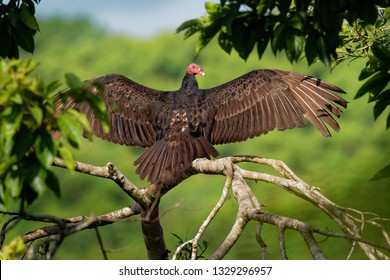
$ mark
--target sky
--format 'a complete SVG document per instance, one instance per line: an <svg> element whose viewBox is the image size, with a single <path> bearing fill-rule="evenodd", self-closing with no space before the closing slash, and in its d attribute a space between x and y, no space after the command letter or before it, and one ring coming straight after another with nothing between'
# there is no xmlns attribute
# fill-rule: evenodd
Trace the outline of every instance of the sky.
<svg viewBox="0 0 390 280"><path fill-rule="evenodd" d="M56 16L73 17L78 16L87 17L100 26L104 26L106 30L117 33L128 35L133 37L144 38L151 37L162 32L170 32L174 33L177 27L185 21L193 18L197 18L206 13L204 7L206 0L102 0L42 0L37 7L36 15L38 19L45 17Z"/></svg>

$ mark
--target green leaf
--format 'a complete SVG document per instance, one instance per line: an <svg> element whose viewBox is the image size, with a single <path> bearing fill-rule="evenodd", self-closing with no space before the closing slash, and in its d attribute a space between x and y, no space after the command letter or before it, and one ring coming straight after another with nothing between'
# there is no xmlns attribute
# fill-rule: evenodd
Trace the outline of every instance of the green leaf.
<svg viewBox="0 0 390 280"><path fill-rule="evenodd" d="M291 30L290 32L286 32L286 50L287 56L290 62L298 61L302 52L304 39L303 36L296 34Z"/></svg>
<svg viewBox="0 0 390 280"><path fill-rule="evenodd" d="M203 49L213 38L220 30L221 28L221 26L219 22L213 21L215 22L212 22L208 25L203 27L203 29L201 34L198 40L196 47L196 53L199 54Z"/></svg>
<svg viewBox="0 0 390 280"><path fill-rule="evenodd" d="M305 28L304 27L302 20L298 15L294 14L291 18L289 18L288 22L290 26L297 30L301 31Z"/></svg>
<svg viewBox="0 0 390 280"><path fill-rule="evenodd" d="M268 32L263 32L258 36L257 45L257 52L260 60L265 51L268 45L269 41L271 37L270 33Z"/></svg>
<svg viewBox="0 0 390 280"><path fill-rule="evenodd" d="M20 106L16 105L6 108L2 113L2 118L0 124L0 137L2 146L1 149L0 154L10 155L14 146L13 138L15 134L20 127L23 117L22 111Z"/></svg>
<svg viewBox="0 0 390 280"><path fill-rule="evenodd" d="M0 36L1 40L0 49L0 57L4 57L2 58L8 57L12 46L13 46L14 39L12 37L9 33L8 31L10 28L9 23L3 20L0 25Z"/></svg>
<svg viewBox="0 0 390 280"><path fill-rule="evenodd" d="M10 167L18 162L18 159L16 155L12 155L4 159L3 158L1 162L0 160L0 179L7 173Z"/></svg>
<svg viewBox="0 0 390 280"><path fill-rule="evenodd" d="M27 248L21 236L18 236L11 240L10 244L4 246L2 259L7 260L17 260L21 258L25 252L26 252Z"/></svg>
<svg viewBox="0 0 390 280"><path fill-rule="evenodd" d="M375 174L373 178L370 179L370 181L379 180L387 178L390 178L390 164L386 166L380 170Z"/></svg>
<svg viewBox="0 0 390 280"><path fill-rule="evenodd" d="M86 98L95 115L99 120L101 124L104 131L104 132L108 133L110 129L110 123L107 112L107 108L105 103L99 96L92 94L86 94Z"/></svg>
<svg viewBox="0 0 390 280"><path fill-rule="evenodd" d="M202 26L201 20L197 19L194 19L186 21L179 26L176 30L176 33L179 33L185 30L185 38L188 38L201 30Z"/></svg>
<svg viewBox="0 0 390 280"><path fill-rule="evenodd" d="M370 54L369 59L365 66L364 71L361 72L358 79L361 80L362 80L373 74L377 72L385 72L389 70L389 67L385 65L384 64L381 60L374 56L371 56Z"/></svg>
<svg viewBox="0 0 390 280"><path fill-rule="evenodd" d="M46 91L48 93L53 92L54 95L58 94L57 91L58 89L61 85L62 84L58 81L55 81L51 82L48 86L47 84ZM51 97L50 95L49 97Z"/></svg>
<svg viewBox="0 0 390 280"><path fill-rule="evenodd" d="M237 18L232 24L232 37L231 35L233 45L235 49L238 53L241 58L245 60L248 58L253 49L255 45L257 40L257 36L256 34L257 30L252 27L246 27L250 25L247 21L249 19L243 18L239 19Z"/></svg>
<svg viewBox="0 0 390 280"><path fill-rule="evenodd" d="M73 147L77 148L82 138L82 127L77 118L73 115L66 112L65 112L58 116L57 121L59 127L62 133Z"/></svg>
<svg viewBox="0 0 390 280"><path fill-rule="evenodd" d="M107 110L105 102L98 96L90 93L88 95L88 92L85 96L86 100L90 103L89 104L92 108L95 114L99 116L106 113L106 109Z"/></svg>
<svg viewBox="0 0 390 280"><path fill-rule="evenodd" d="M70 149L63 145L59 145L58 147L58 151L60 156L64 161L67 168L68 169L72 172L75 168L75 164L73 155Z"/></svg>
<svg viewBox="0 0 390 280"><path fill-rule="evenodd" d="M367 78L376 72L378 71L375 69L373 69L369 67L366 67L362 69L360 74L358 78L359 81L363 80Z"/></svg>
<svg viewBox="0 0 390 280"><path fill-rule="evenodd" d="M366 30L367 36L371 39L369 40L375 41L376 39L376 37L374 33L369 29Z"/></svg>
<svg viewBox="0 0 390 280"><path fill-rule="evenodd" d="M53 172L48 170L47 172L46 183L47 187L58 197L62 196L61 195L60 186L59 181L57 177Z"/></svg>
<svg viewBox="0 0 390 280"><path fill-rule="evenodd" d="M331 59L329 51L327 42L324 36L320 36L317 41L317 49L318 55L321 61L326 65L330 65Z"/></svg>
<svg viewBox="0 0 390 280"><path fill-rule="evenodd" d="M35 141L35 154L37 158L40 162L45 168L49 168L52 164L54 156L54 146L52 137L48 134L46 133L44 134L38 135Z"/></svg>
<svg viewBox="0 0 390 280"><path fill-rule="evenodd" d="M390 90L385 90L387 91L382 92L378 98L376 103L374 107L374 119L376 120L390 104Z"/></svg>
<svg viewBox="0 0 390 280"><path fill-rule="evenodd" d="M316 48L317 42L317 37L314 35L309 35L306 41L305 46L305 54L307 61L308 65L310 65L314 63L317 57L317 46Z"/></svg>
<svg viewBox="0 0 390 280"><path fill-rule="evenodd" d="M58 197L60 197L60 188L58 179L56 175L50 170L46 169L41 166L35 163L34 168L30 168L31 172L28 176L30 181L30 184L32 189L37 195L41 195L47 188L54 192L54 194Z"/></svg>
<svg viewBox="0 0 390 280"><path fill-rule="evenodd" d="M70 109L66 112L76 117L83 127L85 132L89 135L87 136L92 136L92 131L90 123L86 115L83 113L74 109Z"/></svg>
<svg viewBox="0 0 390 280"><path fill-rule="evenodd" d="M220 12L221 8L222 7L218 4L213 2L206 2L205 4L205 8L208 14L212 14Z"/></svg>
<svg viewBox="0 0 390 280"><path fill-rule="evenodd" d="M17 165L14 165L12 170L11 170L6 174L4 182L5 187L9 190L11 197L12 197L16 198L20 196L22 189L23 180L20 176L20 173L18 172L19 168Z"/></svg>
<svg viewBox="0 0 390 280"><path fill-rule="evenodd" d="M15 33L16 37L17 44L26 51L30 53L33 53L35 48L34 37L34 32L23 24L19 24Z"/></svg>
<svg viewBox="0 0 390 280"><path fill-rule="evenodd" d="M375 5L375 1L357 1L359 4L359 8L354 12L357 14L356 17L362 19L365 24L374 24L377 19L378 15L378 11Z"/></svg>
<svg viewBox="0 0 390 280"><path fill-rule="evenodd" d="M23 158L26 154L26 153L30 152L33 146L35 139L36 135L31 131L28 129L21 129L14 135L13 139L14 141L14 145L13 154L19 159Z"/></svg>
<svg viewBox="0 0 390 280"><path fill-rule="evenodd" d="M40 107L36 106L28 106L28 108L30 112L31 115L35 121L35 123L40 126L43 120L43 111Z"/></svg>
<svg viewBox="0 0 390 280"><path fill-rule="evenodd" d="M390 49L389 44L386 45L380 42L376 41L375 41L371 47L371 50L375 57L382 61L384 63L385 63L390 66Z"/></svg>
<svg viewBox="0 0 390 280"><path fill-rule="evenodd" d="M33 30L38 31L39 31L39 27L38 23L35 18L30 12L27 6L28 5L22 4L20 10L20 17L22 22L28 27Z"/></svg>
<svg viewBox="0 0 390 280"><path fill-rule="evenodd" d="M389 129L390 127L390 113L387 118L386 127L386 129Z"/></svg>
<svg viewBox="0 0 390 280"><path fill-rule="evenodd" d="M384 17L386 20L390 20L390 7L385 7L385 10Z"/></svg>
<svg viewBox="0 0 390 280"><path fill-rule="evenodd" d="M172 235L178 239L179 241L178 245L179 243L179 245L183 243L184 242L182 238L177 234L173 233L170 234Z"/></svg>
<svg viewBox="0 0 390 280"><path fill-rule="evenodd" d="M41 166L37 164L36 166L35 164L36 172L32 172L32 173L33 174L29 175L32 177L30 182L31 188L35 191L37 195L41 195L45 191L47 187L46 182L47 174L47 170ZM31 176L31 175L33 175L35 176Z"/></svg>
<svg viewBox="0 0 390 280"><path fill-rule="evenodd" d="M219 36L218 37L218 41L219 45L226 53L230 54L233 46L231 39L231 37L224 32L220 32Z"/></svg>
<svg viewBox="0 0 390 280"><path fill-rule="evenodd" d="M285 31L285 25L281 24L279 24L275 29L273 35L273 37L271 43L271 47L274 54L277 54L277 52L283 49L285 45L285 40L286 36Z"/></svg>
<svg viewBox="0 0 390 280"><path fill-rule="evenodd" d="M379 73L375 75L372 77L361 86L356 95L354 98L356 99L362 96L368 92L372 93L376 97L384 88L389 82L390 80L390 75L389 73L385 73L379 72Z"/></svg>
<svg viewBox="0 0 390 280"><path fill-rule="evenodd" d="M268 0L260 0L257 7L257 13L259 16L264 14L266 12L269 7L271 2Z"/></svg>
<svg viewBox="0 0 390 280"><path fill-rule="evenodd" d="M8 21L13 28L17 28L18 27L19 17L19 13L17 9L10 9L8 13L5 14Z"/></svg>
<svg viewBox="0 0 390 280"><path fill-rule="evenodd" d="M75 89L82 88L85 84L84 82L79 79L79 77L72 73L68 73L64 75L67 83L70 88Z"/></svg>

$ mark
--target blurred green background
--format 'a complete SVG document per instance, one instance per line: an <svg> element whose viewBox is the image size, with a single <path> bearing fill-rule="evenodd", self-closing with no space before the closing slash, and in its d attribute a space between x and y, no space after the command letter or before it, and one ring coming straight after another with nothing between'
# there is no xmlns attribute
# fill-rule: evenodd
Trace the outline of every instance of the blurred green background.
<svg viewBox="0 0 390 280"><path fill-rule="evenodd" d="M324 138L312 127L272 133L241 143L216 146L222 156L248 154L283 160L300 177L309 184L322 188L324 195L341 205L375 213L384 217L390 217L390 180L369 181L375 173L389 163L390 156L389 132L385 130L385 113L374 123L372 109L365 99L352 100L361 83L356 80L365 61L356 61L338 66L332 72L320 63L308 68L304 62L292 65L281 55L276 57L269 53L260 60L253 55L246 63L235 54L227 55L215 44L210 44L196 60L207 73L207 78L198 78L200 88L206 88L216 86L257 68L272 68L295 71L319 77L342 88L348 93L345 98L351 102L339 121L342 129L330 138ZM137 39L111 34L83 19L67 19L53 18L40 21L41 31L36 38L36 51L33 56L24 54L24 58L33 58L41 64L37 73L46 81L63 80L65 73L72 72L84 79L110 73L119 73L147 86L164 90L173 90L179 88L186 65L194 61L195 40L184 40L182 35L164 34L148 39ZM59 199L49 192L35 202L29 210L34 213L44 213L64 217L106 213L134 203L115 184L106 180L58 169L61 180L62 197ZM162 199L161 211L164 215L161 220L168 248L174 252L179 240L171 233L178 235L183 239L192 238L220 196L225 177L206 175L196 175L182 183ZM266 210L278 214L296 218L321 228L339 232L336 225L315 207L270 184L249 182L261 202L267 204ZM77 160L96 165L104 165L111 161L131 180L140 186L146 186L135 173L133 162L142 153L142 149L115 145L95 138L93 142L86 141L76 155ZM139 218L135 217L127 221L114 224L99 229L110 259L146 259ZM103 259L95 232L91 229L68 237L56 255L55 259ZM235 219L237 204L234 198L230 197L202 238L210 244L204 256L209 256L223 241ZM260 250L255 239L256 223L251 222L238 242L225 259L260 259ZM317 237L326 257L330 259L345 259L350 249L350 241ZM289 259L311 259L310 254L299 234L287 230L286 245ZM277 228L266 224L263 233L263 237L268 246L268 259L280 259ZM21 233L38 227L35 223L25 222L12 233ZM367 228L366 237L383 242L378 231ZM252 170L271 171L263 167L253 165L244 165ZM365 258L358 248L353 255L353 259Z"/></svg>

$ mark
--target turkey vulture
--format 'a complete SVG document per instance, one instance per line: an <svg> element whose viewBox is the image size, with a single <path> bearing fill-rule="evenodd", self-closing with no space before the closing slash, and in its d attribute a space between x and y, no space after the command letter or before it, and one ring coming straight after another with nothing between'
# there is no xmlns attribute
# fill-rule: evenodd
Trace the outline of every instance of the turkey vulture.
<svg viewBox="0 0 390 280"><path fill-rule="evenodd" d="M242 141L267 133L272 130L282 130L298 127L304 127L306 123L305 118L325 136L331 136L326 124L337 132L340 128L332 115L339 117L341 113L340 106L346 108L347 102L332 92L345 93L342 89L318 79L296 73L279 70L255 70L222 85L208 89L199 89L195 75L200 74L205 76L205 72L197 65L193 63L187 67L180 89L176 91L160 91L144 86L118 74L110 74L89 80L89 82L100 83L104 85L103 99L105 100L111 122L110 132L106 134L86 103L77 106L89 117L94 135L106 140L123 145L149 148L133 163L138 166L136 171L143 180L146 176L151 183L163 186L173 186L181 181L183 175L190 171L194 159L217 157L219 152L212 145ZM90 86L90 92L96 92L96 88Z"/></svg>

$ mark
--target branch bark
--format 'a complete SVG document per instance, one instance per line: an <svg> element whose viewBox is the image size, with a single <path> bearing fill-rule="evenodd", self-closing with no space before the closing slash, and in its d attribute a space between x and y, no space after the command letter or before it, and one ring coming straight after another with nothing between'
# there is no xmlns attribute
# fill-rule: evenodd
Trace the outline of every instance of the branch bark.
<svg viewBox="0 0 390 280"><path fill-rule="evenodd" d="M147 251L148 259L151 260L163 260L168 259L168 255L169 251L166 246L162 227L160 223L159 210L159 200L154 204L153 204L152 208L146 210L142 210L141 214L142 222L142 229L144 237L144 240Z"/></svg>
<svg viewBox="0 0 390 280"><path fill-rule="evenodd" d="M266 258L266 244L262 237L263 224L270 224L279 228L279 245L282 258L287 260L288 256L285 245L285 230L294 230L300 233L314 259L326 259L315 239L315 234L331 237L348 239L354 242L351 248L351 253L355 248L357 243L369 259L389 259L390 251L390 240L389 235L384 224L390 221L374 214L340 206L321 194L320 189L304 182L290 169L282 161L252 156L235 156L214 160L198 159L193 162L193 172L189 176L199 173L224 175L226 179L220 198L203 223L194 237L185 242L174 251L172 259L176 259L187 245L191 245L191 259L198 259L198 244L212 221L217 216L219 209L223 206L230 191L237 202L237 212L234 224L219 247L210 255L209 259L222 259L236 243L248 223L254 221L259 223L256 232L256 239L260 246L262 259ZM85 229L100 227L123 220L135 215L141 215L140 220L142 227L147 254L149 259L168 259L168 250L166 246L162 227L160 223L159 204L164 195L174 188L162 189L154 185L142 189L136 186L119 170L111 163L101 167L75 162L75 171L112 180L130 197L134 200L134 204L103 215L87 217L81 216L63 219L47 215L32 215L24 213L13 213L1 212L12 216L2 227L0 238L1 244L8 229L16 225L21 219L46 222L54 224L27 233L22 237L26 244L41 239L36 246L30 246L26 258L34 258L40 248L48 248L49 242L54 244L50 249L46 250L45 258L51 258L55 253L65 237ZM311 203L321 211L325 213L338 225L342 232L329 232L290 217L285 217L262 210L262 204L247 183L247 180L261 181L273 184ZM277 171L281 176L272 175L243 169L238 166L241 162L251 162L268 166ZM386 244L378 244L362 237L366 223L378 228L384 238ZM61 159L55 158L53 165L65 168L65 163Z"/></svg>
<svg viewBox="0 0 390 280"><path fill-rule="evenodd" d="M264 223L269 223L278 226L280 231L280 249L283 258L288 258L284 248L284 231L286 227L300 232L308 247L314 259L323 259L325 258L313 236L313 233L320 233L328 236L345 238L357 241L360 247L369 259L389 259L390 245L388 234L381 223L376 223L370 219L370 223L377 226L381 230L384 237L387 242L385 245L375 244L362 238L362 233L366 220L365 213L354 209L353 210L339 206L320 193L320 189L309 185L302 180L286 165L281 161L259 157L249 156L235 156L212 161L201 159L195 160L192 167L198 172L207 174L212 173L219 174L223 174L222 163L228 161L234 164L234 179L232 185L233 193L238 203L238 212L235 224L223 243L210 258L215 259L219 259L223 257L234 244L246 224L246 220L244 217ZM270 183L280 187L289 192L313 204L330 217L340 228L346 234L344 235L324 231L313 227L295 219L273 215L271 220L269 215L264 215L266 212L260 209L259 204L253 197L249 188L244 179L248 179ZM277 171L282 177L241 169L236 164L243 162L251 162L266 165ZM262 250L265 251L265 244L261 238L257 238L260 242ZM360 218L353 217L350 212L358 213ZM379 250L380 249L387 251L387 254ZM387 219L381 219L381 221L390 221ZM257 213L263 213L260 217ZM360 222L362 228L358 227Z"/></svg>
<svg viewBox="0 0 390 280"><path fill-rule="evenodd" d="M137 214L141 214L141 222L148 259L167 259L169 250L166 247L163 232L159 218L159 202L162 191L153 185L143 189L136 186L119 170L111 163L107 163L106 167L96 167L83 163L75 162L75 170L82 173L109 179L113 180L126 194L136 201L136 207L139 206ZM63 160L56 157L53 164L58 167L67 168Z"/></svg>

